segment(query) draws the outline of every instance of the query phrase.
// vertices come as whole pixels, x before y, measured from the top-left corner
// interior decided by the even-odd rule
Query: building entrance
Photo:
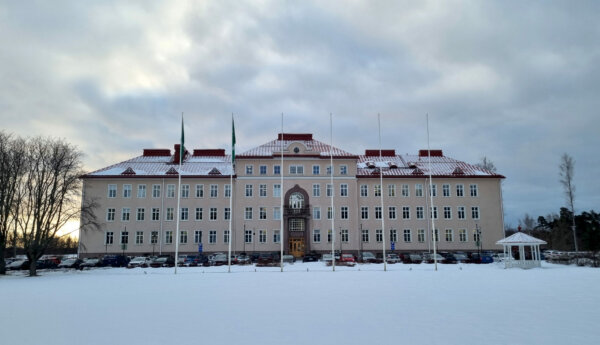
[[[289,253],[295,257],[302,257],[304,254],[304,239],[302,238],[290,238],[289,243]]]

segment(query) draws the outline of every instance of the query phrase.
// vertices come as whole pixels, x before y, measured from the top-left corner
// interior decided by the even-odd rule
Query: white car
[[[128,263],[127,268],[144,267],[148,267],[152,260],[150,258],[141,256],[140,257],[136,257],[134,258]]]

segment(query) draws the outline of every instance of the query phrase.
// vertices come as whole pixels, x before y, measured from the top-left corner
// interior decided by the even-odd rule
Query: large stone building
[[[81,256],[97,256],[107,253],[146,254],[175,253],[176,217],[180,217],[180,253],[227,252],[229,238],[235,252],[264,252],[279,251],[282,239],[285,252],[299,257],[311,251],[323,252],[330,251],[332,238],[331,217],[334,217],[335,249],[355,253],[362,251],[381,252],[384,241],[387,251],[406,252],[413,251],[422,252],[432,249],[431,215],[438,233],[437,247],[442,251],[496,249],[495,242],[503,238],[503,221],[501,181],[504,177],[443,155],[442,150],[431,150],[432,189],[429,194],[429,162],[427,149],[412,155],[400,155],[391,150],[372,150],[366,150],[363,155],[352,154],[314,139],[311,134],[286,134],[278,134],[277,139],[236,156],[232,190],[230,182],[231,158],[223,149],[205,149],[186,151],[181,170],[181,206],[177,211],[177,190],[180,146],[176,145],[173,153],[168,149],[145,149],[142,155],[82,176],[84,200],[95,200],[99,205],[95,212],[100,223],[99,229],[84,227],[80,233]],[[229,236],[229,217],[232,217],[232,236]],[[283,237],[280,231],[281,217],[284,221]],[[280,209],[281,195],[284,195],[284,208]],[[381,216],[384,220],[385,239],[383,234]],[[383,187],[380,182],[380,171],[383,175]],[[229,208],[233,195],[233,211]],[[333,169],[329,165],[333,155]],[[383,196],[383,210],[381,206],[381,192]],[[333,170],[333,186],[330,175]],[[283,167],[281,161],[283,147]]]

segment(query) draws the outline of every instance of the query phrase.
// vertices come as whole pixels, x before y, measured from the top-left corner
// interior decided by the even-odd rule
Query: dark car
[[[423,259],[421,255],[414,253],[408,253],[402,255],[402,259],[403,263],[408,264],[421,264],[423,261]]]
[[[71,259],[67,259],[62,261],[58,266],[58,268],[73,268],[77,269],[83,261],[80,259],[74,258]]]
[[[493,263],[493,258],[490,256],[477,253],[472,253],[470,259],[471,263],[480,264],[486,264]]]
[[[441,256],[443,256],[444,257],[441,263],[446,264],[457,264],[457,260],[453,254],[447,253]]]
[[[162,256],[155,259],[150,263],[150,267],[156,268],[163,267],[174,267],[175,263],[175,259],[171,256]]]
[[[36,269],[53,269],[58,267],[58,263],[54,260],[50,259],[40,259],[36,261]]]
[[[305,255],[302,260],[304,262],[316,262],[319,260],[319,256],[315,253],[310,253]]]
[[[83,270],[85,268],[98,267],[102,266],[102,260],[101,260],[97,258],[87,258],[79,265],[79,269]]]
[[[275,258],[273,254],[271,253],[260,253],[257,259],[257,265],[267,265],[271,264],[275,262]]]
[[[102,260],[102,266],[119,267],[126,267],[129,261],[127,257],[123,255],[105,255]]]
[[[454,257],[458,264],[459,263],[469,263],[471,262],[470,259],[467,254],[460,252],[458,252],[453,254]]]

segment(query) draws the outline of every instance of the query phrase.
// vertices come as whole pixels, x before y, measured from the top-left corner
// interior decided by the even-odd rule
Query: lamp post
[[[255,229],[254,227],[252,234],[253,251],[253,255],[255,252],[256,240],[255,238],[256,234]]]
[[[153,256],[155,256],[155,248],[157,240],[157,233],[153,232],[152,235],[151,241],[153,246]]]
[[[340,235],[340,258],[341,260],[341,255],[343,250],[342,249],[342,241],[343,243],[342,230],[340,225],[339,229],[340,227],[340,233],[339,231]]]
[[[479,224],[476,224],[476,228],[477,240],[476,244],[477,244],[478,249],[480,257],[481,257],[481,230],[478,225]]]
[[[246,239],[246,225],[244,222],[243,229],[243,252],[246,253],[245,251]]]

